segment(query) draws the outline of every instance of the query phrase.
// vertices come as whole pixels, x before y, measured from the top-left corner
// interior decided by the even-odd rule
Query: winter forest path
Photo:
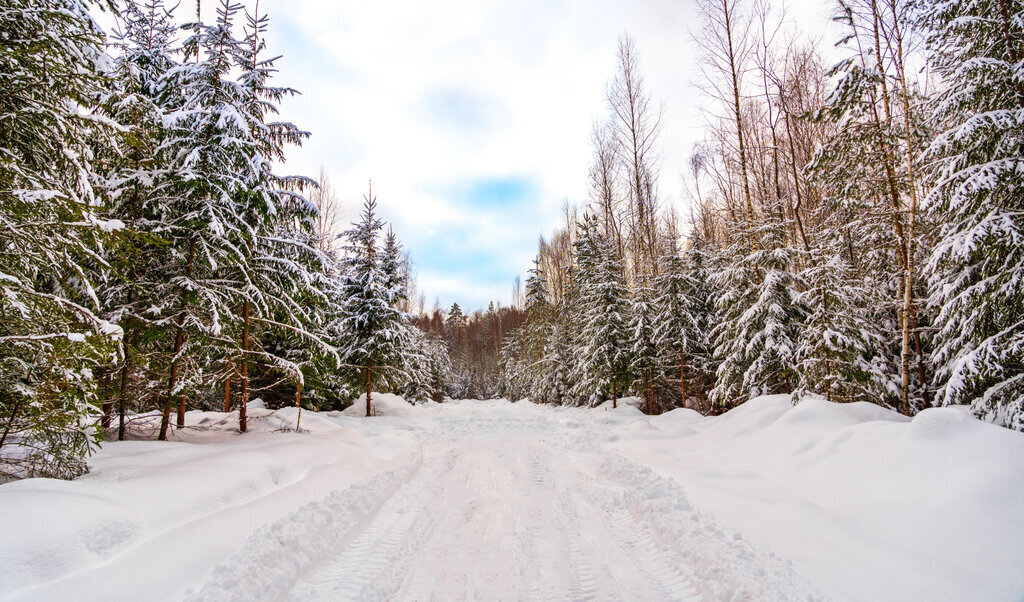
[[[294,600],[321,600],[386,598],[414,600],[491,599],[495,600],[592,599],[678,600],[695,599],[694,588],[650,540],[631,528],[628,513],[618,518],[600,506],[598,498],[607,486],[586,468],[591,459],[550,444],[557,434],[543,421],[499,421],[473,424],[469,433],[424,437],[423,464],[416,474],[382,505],[345,547],[305,573],[290,594]]]
[[[816,598],[776,556],[754,550],[706,516],[694,511],[677,485],[596,445],[587,424],[546,411],[525,411],[507,404],[452,409],[416,427],[422,452],[411,466],[384,475],[356,490],[337,493],[253,537],[225,568],[277,549],[276,558],[289,557],[289,549],[301,546],[305,552],[291,556],[290,570],[267,574],[252,592],[262,599],[318,600],[690,600],[755,597]],[[198,599],[221,599],[229,591],[238,595],[237,582],[218,580],[234,572],[217,571],[198,593]],[[384,419],[368,428],[387,428]]]

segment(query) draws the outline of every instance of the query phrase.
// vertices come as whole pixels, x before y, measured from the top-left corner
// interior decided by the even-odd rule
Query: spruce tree
[[[335,349],[327,340],[326,324],[337,302],[335,287],[330,277],[333,260],[320,246],[314,220],[319,210],[302,195],[303,190],[316,184],[310,179],[300,176],[281,176],[273,171],[273,164],[285,162],[287,147],[300,145],[310,134],[291,123],[273,120],[284,97],[299,94],[295,89],[270,85],[276,58],[264,58],[268,16],[246,12],[245,36],[233,58],[240,73],[238,80],[242,92],[241,112],[255,144],[249,157],[253,165],[252,179],[242,196],[260,227],[254,230],[253,255],[246,270],[240,273],[244,282],[242,293],[254,310],[254,319],[261,327],[260,351],[254,357],[273,383],[283,376],[294,382],[296,404],[300,403],[306,375],[314,376],[323,369],[337,370],[340,359]]]
[[[886,357],[877,355],[876,350],[883,346],[883,338],[870,319],[870,298],[857,282],[853,271],[841,250],[822,241],[823,249],[815,253],[815,261],[801,274],[808,288],[800,294],[799,300],[809,311],[800,335],[796,354],[799,383],[795,393],[797,399],[808,393],[816,393],[831,401],[843,402],[862,401],[881,403],[883,398],[876,395],[876,385],[885,381]]]
[[[383,224],[376,214],[377,201],[371,189],[365,196],[361,220],[345,233],[346,271],[340,332],[342,333],[341,348],[342,363],[358,371],[366,394],[366,416],[372,415],[371,393],[375,380],[385,382],[402,372],[404,357],[410,343],[405,314],[392,305],[393,290],[387,287],[387,276],[381,268],[381,250],[378,243]]]
[[[914,159],[927,132],[907,85],[902,55],[903,48],[891,38],[896,26],[906,26],[902,19],[889,18],[890,10],[880,3],[842,1],[834,20],[844,26],[845,34],[837,45],[845,49],[848,55],[827,72],[837,84],[812,117],[826,127],[829,134],[807,167],[809,178],[822,191],[822,212],[846,214],[848,221],[837,224],[848,236],[850,263],[856,273],[870,276],[869,290],[877,324],[884,325],[885,339],[877,357],[892,356],[881,364],[887,377],[876,388],[876,393],[888,404],[892,389],[890,380],[896,379],[896,395],[902,399],[901,409],[909,413],[912,399],[928,399],[925,364],[926,344],[917,325],[927,320],[915,301],[922,283],[916,266],[918,249],[927,249],[927,239],[920,234],[928,230],[914,210],[919,182]],[[912,346],[918,361],[911,365]]]
[[[575,250],[578,268],[580,320],[587,326],[582,330],[576,349],[578,356],[573,397],[579,402],[594,406],[610,395],[614,404],[628,382],[629,355],[632,338],[629,331],[630,311],[622,264],[613,240],[598,231],[596,220],[590,216],[584,216]]]
[[[761,243],[753,251],[743,243],[738,243],[733,250],[734,255],[729,265],[716,275],[716,283],[723,290],[718,302],[721,320],[714,333],[717,356],[721,362],[717,369],[717,383],[712,392],[713,401],[719,408],[726,409],[757,395],[791,393],[795,384],[796,348],[804,312],[796,297],[797,284],[795,276],[790,272],[794,251],[782,245],[780,224],[770,221],[757,230],[755,239]]]
[[[108,367],[116,372],[116,384],[108,393],[103,408],[102,427],[109,427],[114,395],[119,401],[118,439],[125,438],[125,418],[129,404],[138,409],[146,408],[155,388],[140,368],[148,363],[161,344],[161,327],[149,310],[162,302],[159,296],[164,279],[162,270],[168,263],[168,249],[160,233],[164,225],[159,209],[162,200],[156,186],[166,176],[169,165],[159,150],[167,131],[163,123],[169,108],[162,84],[167,73],[177,65],[174,46],[178,28],[173,22],[173,15],[161,0],[149,0],[144,4],[128,3],[123,13],[122,26],[114,41],[115,59],[110,88],[100,101],[99,108],[125,128],[118,132],[118,144],[102,155],[99,169],[105,191],[107,215],[125,224],[104,246],[104,257],[109,266],[102,275],[105,283],[99,293],[106,317],[124,329],[119,364]]]
[[[526,348],[526,360],[528,364],[526,373],[529,383],[530,396],[537,402],[544,403],[549,402],[549,394],[553,393],[550,387],[550,381],[547,364],[553,317],[546,280],[543,269],[539,265],[539,259],[535,259],[525,284],[526,294],[526,322],[523,328],[522,334]]]
[[[186,398],[212,379],[205,371],[220,358],[236,357],[235,365],[241,364],[241,406],[245,405],[248,383],[248,343],[251,338],[250,299],[243,299],[244,276],[265,211],[256,211],[247,203],[257,197],[248,195],[249,185],[259,179],[259,164],[251,160],[258,146],[243,115],[242,105],[248,101],[244,89],[230,77],[242,44],[231,31],[240,6],[224,1],[218,9],[218,21],[211,26],[198,21],[188,26],[194,33],[184,42],[185,61],[166,73],[161,84],[171,106],[167,124],[169,130],[159,149],[170,167],[156,188],[159,205],[154,208],[163,224],[161,236],[168,241],[169,261],[158,270],[165,278],[153,288],[161,301],[152,311],[158,323],[166,327],[170,341],[166,349],[167,377],[159,439],[166,439],[173,403],[179,401],[178,424],[183,423]],[[240,407],[240,427],[244,422],[244,409]]]
[[[121,227],[119,222],[102,220],[96,211],[102,201],[95,187],[94,150],[113,143],[111,124],[93,114],[90,107],[101,97],[109,59],[102,50],[103,33],[88,13],[88,4],[73,0],[9,0],[0,13],[0,197],[0,474],[15,476],[40,475],[70,478],[86,471],[84,458],[95,446],[96,385],[92,370],[112,354],[121,329],[99,317],[100,303],[92,274],[107,266],[97,251],[106,232]]]
[[[674,248],[659,259],[659,270],[653,289],[659,293],[655,301],[655,324],[654,339],[659,352],[660,368],[664,374],[678,376],[680,381],[679,402],[682,407],[688,407],[688,397],[694,394],[693,381],[700,382],[709,372],[711,315],[714,310],[714,298],[707,289],[707,274],[701,273],[700,266],[689,266]]]
[[[1024,277],[1024,171],[1021,166],[1024,149],[1024,8],[1020,3],[1001,0],[966,0],[921,5],[920,22],[926,32],[932,66],[947,84],[932,102],[932,118],[942,130],[926,151],[933,167],[930,177],[933,188],[926,201],[932,215],[942,223],[940,235],[927,266],[933,308],[937,311],[936,379],[941,405],[968,403],[980,417],[1019,430],[1024,430]]]
[[[657,342],[656,328],[657,312],[654,301],[654,291],[648,287],[638,287],[631,300],[629,315],[630,319],[631,347],[629,357],[629,370],[631,377],[631,388],[644,396],[647,414],[655,414],[655,391],[663,386],[660,360]]]

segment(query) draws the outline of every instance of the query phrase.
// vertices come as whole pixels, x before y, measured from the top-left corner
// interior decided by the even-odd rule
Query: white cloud
[[[695,12],[691,2],[650,0],[467,0],[340,2],[317,0],[263,1],[260,6],[271,16],[270,52],[281,54],[279,83],[296,87],[304,94],[284,104],[283,115],[314,134],[304,147],[290,152],[289,170],[310,174],[324,164],[353,218],[371,176],[385,217],[394,221],[397,233],[412,251],[428,301],[439,295],[444,306],[455,300],[477,308],[492,298],[509,303],[512,278],[528,269],[537,237],[558,225],[562,200],[585,200],[591,122],[605,117],[604,87],[614,71],[617,39],[626,30],[636,39],[648,87],[654,98],[665,102],[660,191],[662,195],[678,202],[682,190],[680,174],[702,124],[691,85],[696,55],[689,38]],[[473,181],[510,176],[534,181],[537,199],[529,205],[468,207],[443,193]],[[453,269],[441,249],[456,253]],[[509,271],[502,279],[491,275],[498,266]],[[479,271],[464,267],[476,260]]]

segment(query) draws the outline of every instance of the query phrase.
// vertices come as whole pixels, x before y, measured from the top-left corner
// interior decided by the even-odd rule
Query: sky
[[[286,172],[314,176],[322,165],[342,202],[346,224],[355,219],[370,179],[383,216],[410,251],[428,310],[437,299],[443,309],[455,301],[468,310],[486,308],[491,300],[510,305],[514,277],[527,275],[539,238],[560,226],[563,202],[586,202],[592,124],[607,117],[605,90],[615,70],[617,41],[626,32],[635,39],[648,92],[664,109],[660,147],[659,195],[687,215],[682,168],[702,133],[701,97],[695,87],[697,51],[690,35],[698,24],[695,0],[489,0],[378,1],[261,0],[259,8],[270,15],[269,53],[281,56],[276,84],[296,87],[302,94],[283,103],[281,116],[313,134],[301,148],[290,149]],[[826,21],[823,3],[806,0],[795,17],[811,24]]]

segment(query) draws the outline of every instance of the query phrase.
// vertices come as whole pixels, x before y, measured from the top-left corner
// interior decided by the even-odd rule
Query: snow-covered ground
[[[810,599],[1019,600],[1024,589],[1024,435],[978,422],[959,409],[926,410],[912,421],[873,406],[806,401],[795,407],[782,397],[758,398],[717,419],[682,410],[649,419],[633,407],[568,409],[502,401],[466,401],[410,406],[394,396],[374,397],[378,416],[362,419],[358,403],[345,413],[302,413],[303,433],[294,433],[296,410],[251,410],[250,434],[233,434],[233,415],[191,412],[177,442],[134,441],[108,444],[91,460],[92,473],[73,482],[36,479],[0,485],[0,598],[12,600],[429,600],[599,599],[622,600],[803,600]]]

